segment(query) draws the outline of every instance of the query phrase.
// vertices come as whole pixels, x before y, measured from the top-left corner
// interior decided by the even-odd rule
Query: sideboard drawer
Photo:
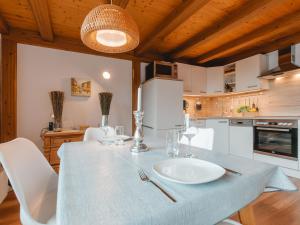
[[[74,137],[70,137],[60,138],[62,137],[56,138],[52,138],[51,141],[51,146],[54,147],[58,147],[62,145],[63,143],[70,142],[82,141],[82,136],[72,136]]]
[[[59,168],[60,160],[57,154],[57,152],[60,147],[63,143],[70,142],[78,142],[83,140],[84,132],[86,131],[76,130],[64,130],[60,132],[47,131],[41,134],[41,136],[44,142],[44,154],[45,158],[49,161],[50,164],[57,173],[59,172]]]
[[[76,137],[72,137],[68,138],[68,142],[79,142],[83,140],[83,137],[81,136],[74,136]]]
[[[52,148],[50,152],[50,164],[52,165],[61,163],[60,162],[60,160],[57,154],[57,152],[59,148],[59,147],[57,148]]]

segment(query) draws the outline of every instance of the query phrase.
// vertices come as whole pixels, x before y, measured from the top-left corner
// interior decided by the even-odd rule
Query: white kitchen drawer
[[[206,120],[202,120],[198,119],[200,120],[196,119],[198,120],[190,120],[190,125],[191,127],[204,128],[206,127]]]
[[[227,154],[229,153],[229,120],[227,119],[209,119],[207,120],[206,121],[206,127],[209,128],[213,128],[214,130],[214,138],[213,151],[222,153]]]
[[[275,165],[291,169],[298,170],[299,168],[298,164],[300,163],[297,161],[285,159],[283,158],[275,157],[267,155],[260,154],[256,153],[254,153],[254,160],[260,161]]]
[[[229,136],[230,142],[229,140],[230,150],[230,154],[246,158],[253,159],[253,127],[230,126],[229,131]]]

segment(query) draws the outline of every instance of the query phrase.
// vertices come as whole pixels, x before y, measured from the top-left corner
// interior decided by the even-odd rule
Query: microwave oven
[[[173,63],[166,62],[160,61],[154,61],[146,66],[146,80],[148,80],[156,77],[166,79],[177,79],[177,65]]]

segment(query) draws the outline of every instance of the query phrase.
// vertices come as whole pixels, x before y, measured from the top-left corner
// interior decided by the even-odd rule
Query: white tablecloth
[[[60,168],[57,207],[57,224],[62,225],[194,225],[210,225],[215,224],[242,208],[255,199],[263,192],[265,187],[273,187],[284,190],[296,190],[296,188],[282,172],[278,167],[271,165],[247,159],[226,155],[205,150],[195,149],[194,153],[200,158],[240,172],[242,176],[228,173],[218,180],[210,183],[195,185],[181,185],[162,180],[153,173],[152,168],[154,163],[167,158],[163,146],[156,141],[147,141],[148,145],[152,146],[151,151],[137,155],[132,155],[129,151],[129,144],[122,147],[116,146],[105,146],[97,142],[82,143],[68,143],[61,146],[59,153],[61,160]],[[139,168],[143,168],[152,179],[156,181],[176,199],[178,203],[171,203],[153,184],[141,182],[137,172]]]

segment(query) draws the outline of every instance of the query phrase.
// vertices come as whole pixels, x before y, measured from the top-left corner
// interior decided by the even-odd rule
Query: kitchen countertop
[[[213,119],[266,119],[283,120],[290,120],[288,119],[295,120],[300,120],[300,116],[255,116],[251,117],[245,116],[246,117],[239,116],[241,117],[233,116],[209,116],[207,117],[202,117],[192,118],[189,120],[194,121],[200,120]]]

